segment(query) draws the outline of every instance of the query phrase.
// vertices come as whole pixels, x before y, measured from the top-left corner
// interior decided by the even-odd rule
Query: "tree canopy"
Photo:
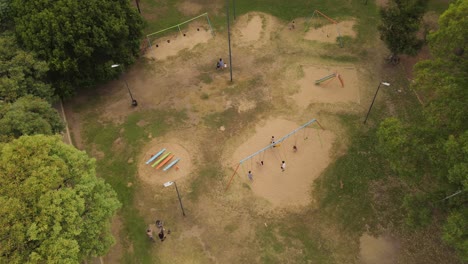
[[[55,109],[53,109],[49,103],[39,98],[31,96],[26,96],[19,99],[15,102],[11,104],[4,104],[0,105],[0,141],[6,141],[12,138],[17,138],[23,135],[30,135],[41,134],[50,135],[59,133],[63,130],[64,125]]]
[[[113,242],[109,229],[109,219],[120,205],[114,192],[109,185],[95,176],[95,160],[91,159],[83,152],[61,142],[60,136],[51,136],[38,135],[34,136],[24,136],[9,143],[0,144],[0,230],[0,263],[81,263],[86,257],[102,255],[106,252]]]
[[[48,70],[47,63],[37,59],[35,54],[32,52],[27,52],[21,49],[18,45],[13,34],[9,33],[0,34],[0,99],[11,102],[22,96],[29,94],[37,96],[50,101],[53,95],[53,90],[50,84],[46,83],[46,78]]]
[[[69,0],[13,0],[12,6],[14,16],[16,36],[19,41],[27,50],[35,51],[39,57],[47,62],[50,68],[49,77],[60,95],[69,95],[76,87],[91,86],[114,77],[118,72],[110,70],[110,65],[115,63],[124,64],[132,63],[139,52],[139,46],[143,23],[141,18],[127,0],[89,0],[85,1]]]
[[[378,27],[380,33],[380,37],[385,43],[392,54],[391,58],[396,62],[399,54],[415,55],[422,45],[422,41],[417,38],[416,34],[420,28],[421,19],[424,14],[427,4],[427,0],[390,0],[387,6],[380,8],[381,23]]]
[[[385,120],[380,126],[378,133],[379,139],[379,148],[388,158],[392,167],[412,189],[405,199],[404,207],[407,212],[408,222],[414,226],[423,225],[430,220],[432,211],[437,210],[445,212],[446,220],[442,237],[446,241],[459,250],[462,259],[468,261],[468,232],[466,228],[468,212],[466,205],[468,198],[468,78],[468,64],[465,54],[453,51],[466,49],[468,30],[468,21],[466,17],[468,9],[468,2],[460,0],[450,5],[447,11],[440,17],[438,31],[431,34],[428,39],[433,59],[420,62],[414,67],[415,77],[412,88],[423,93],[425,98],[422,110],[423,120],[400,120],[393,118]]]

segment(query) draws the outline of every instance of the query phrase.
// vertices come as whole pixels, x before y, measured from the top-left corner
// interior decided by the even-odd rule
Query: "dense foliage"
[[[9,143],[0,144],[0,205],[0,263],[80,263],[87,257],[105,254],[113,242],[109,229],[109,219],[120,205],[112,188],[95,176],[95,162],[83,152],[61,142],[60,137],[38,135],[34,136],[24,136]]]
[[[64,126],[56,110],[52,108],[49,103],[39,98],[31,96],[26,96],[19,99],[15,102],[11,104],[0,104],[0,141],[5,141],[25,135],[43,134],[48,135],[59,133],[63,130]]]
[[[53,95],[53,89],[46,81],[46,76],[48,71],[48,67],[46,62],[38,60],[33,52],[27,52],[23,50],[18,46],[13,34],[5,33],[0,35],[0,99],[11,102],[22,96],[29,94],[37,96],[47,100],[51,100]]]
[[[385,43],[392,54],[390,58],[397,63],[399,54],[405,54],[414,55],[419,50],[422,45],[422,41],[417,38],[416,34],[418,31],[421,23],[421,19],[424,14],[427,4],[427,0],[390,0],[387,6],[380,8],[381,24],[378,28],[380,32],[380,37]]]
[[[69,95],[77,88],[85,86],[91,86],[114,77],[117,72],[110,69],[110,65],[115,63],[124,64],[132,63],[139,52],[139,46],[143,22],[141,18],[127,0],[112,1],[108,0],[89,0],[85,1],[69,0],[14,0],[12,6],[14,14],[15,29],[18,40],[26,49],[36,52],[40,59],[47,61],[49,68],[49,76],[55,87],[58,94],[63,95]]]
[[[380,143],[379,149],[389,158],[392,167],[412,189],[405,198],[404,207],[407,213],[407,223],[415,227],[423,225],[431,221],[436,215],[430,212],[440,211],[445,212],[446,219],[444,228],[443,239],[459,250],[461,257],[466,261],[468,256],[468,212],[466,205],[468,198],[468,74],[468,63],[464,52],[467,48],[468,40],[468,21],[466,17],[468,10],[468,1],[456,1],[440,18],[439,23],[440,29],[429,36],[429,42],[433,59],[420,62],[415,66],[415,79],[412,87],[426,95],[426,99],[423,108],[424,119],[419,122],[400,120],[393,118],[382,123],[378,132]]]

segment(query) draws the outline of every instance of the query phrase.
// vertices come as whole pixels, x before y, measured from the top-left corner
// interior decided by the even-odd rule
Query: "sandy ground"
[[[360,239],[360,253],[361,259],[364,264],[392,264],[397,262],[398,250],[399,252],[398,244],[395,240],[389,237],[384,236],[376,237],[371,236],[367,234],[363,234]]]
[[[351,67],[304,66],[303,69],[304,73],[304,77],[298,81],[300,88],[299,92],[293,95],[292,97],[299,106],[306,107],[312,102],[332,103],[347,102],[360,103],[359,81],[357,75],[357,70]],[[334,78],[317,85],[316,86],[315,81],[334,73],[338,73],[341,77],[345,86],[343,88],[338,78]]]
[[[138,176],[142,181],[150,186],[162,186],[163,183],[170,181],[179,180],[188,175],[192,170],[192,164],[190,152],[185,147],[173,140],[165,141],[161,141],[161,139],[156,139],[149,143],[144,153],[140,158],[138,162]],[[154,162],[147,164],[146,163],[152,156],[162,150],[164,147],[166,150],[163,155],[169,152],[171,152],[174,156],[169,162],[160,169],[156,169],[157,166],[153,167],[151,166]],[[179,162],[167,171],[163,171],[163,168],[171,162],[178,158],[180,158]]]
[[[342,35],[340,36],[345,36],[356,37],[356,33],[353,29],[354,24],[355,26],[355,21],[344,21],[340,22],[336,25],[332,24],[327,24],[323,26],[318,28],[314,28],[315,19],[310,21],[311,25],[308,31],[305,35],[304,38],[308,40],[312,40],[322,42],[326,42],[333,43],[337,42],[338,32]],[[322,20],[321,23],[325,23]]]
[[[262,18],[257,15],[250,18],[245,25],[245,21],[239,21],[235,26],[239,27],[241,32],[240,37],[240,41],[243,42],[249,42],[259,40],[262,32]]]
[[[238,171],[241,180],[250,184],[254,193],[268,200],[273,206],[286,208],[289,207],[306,206],[310,201],[310,194],[312,183],[328,165],[331,159],[330,155],[330,151],[335,138],[332,132],[324,130],[316,129],[318,125],[312,125],[313,128],[306,128],[283,142],[279,146],[270,149],[243,163]],[[271,135],[278,139],[301,126],[293,122],[282,119],[269,119],[262,125],[258,125],[255,129],[255,134],[250,137],[243,142],[234,153],[233,158],[239,161],[246,157],[267,146],[270,143]],[[252,171],[254,180],[250,183],[247,177],[248,171]],[[280,167],[283,160],[286,162],[286,170],[283,172]],[[292,147],[296,144],[298,151],[294,153]],[[259,164],[262,159],[264,161],[264,165]]]
[[[171,56],[175,56],[181,51],[185,49],[191,49],[197,45],[197,44],[206,43],[212,38],[212,34],[207,23],[202,23],[198,21],[196,23],[192,24],[186,29],[184,29],[179,32],[173,33],[160,38],[152,39],[151,43],[152,45],[145,55],[148,58],[153,58],[159,60],[164,60]],[[205,18],[200,18],[201,20]]]

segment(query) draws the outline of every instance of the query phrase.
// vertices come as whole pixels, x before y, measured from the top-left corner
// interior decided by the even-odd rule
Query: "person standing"
[[[282,161],[281,168],[282,172],[284,172],[285,171],[286,165],[285,161]]]
[[[251,171],[248,172],[248,178],[251,180],[249,181],[253,181],[253,176]]]
[[[159,232],[158,236],[161,242],[162,242],[164,241],[166,237],[164,233],[164,228],[160,228],[160,232]]]
[[[155,242],[153,235],[153,233],[151,229],[147,229],[146,233],[149,239],[153,242]]]

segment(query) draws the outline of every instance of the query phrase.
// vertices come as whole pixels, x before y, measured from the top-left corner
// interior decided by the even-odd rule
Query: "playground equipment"
[[[313,123],[317,123],[322,130],[324,130],[324,129],[316,119],[312,119],[296,129],[279,139],[260,150],[241,160],[240,160],[235,169],[230,179],[226,188],[226,192],[227,191],[231,183],[234,176],[237,172],[240,166],[242,165],[246,162],[259,155],[264,155],[265,151],[266,151],[273,148],[280,148],[283,142],[287,139],[294,135],[295,135],[301,130],[313,124]],[[306,139],[305,137],[304,140]]]
[[[180,35],[186,36],[186,33],[182,33],[181,26],[202,17],[206,17],[211,33],[214,37],[214,32],[209,18],[207,13],[204,13],[200,15],[180,23],[170,27],[146,35],[146,39],[149,47],[152,48],[152,40],[156,39],[158,35],[160,35],[165,32],[169,30],[177,28]],[[168,43],[170,43],[170,40],[167,40]],[[199,28],[196,29],[199,30]]]
[[[175,155],[169,155],[166,159],[157,166],[156,169],[159,169],[172,159],[174,156]]]
[[[154,161],[155,159],[156,161],[150,166],[153,167],[157,166],[156,169],[161,169],[164,165],[168,166],[164,167],[163,171],[167,171],[168,170],[180,161],[180,157],[170,163],[169,162],[176,155],[171,154],[171,152],[169,152],[163,155],[163,154],[166,150],[166,148],[164,148],[154,155],[148,160],[146,162],[147,165]],[[175,166],[176,170],[178,170],[178,166]],[[159,157],[160,157],[157,161],[156,159]],[[169,163],[168,165],[166,164]]]
[[[329,21],[330,22],[335,25],[338,35],[338,39],[340,47],[343,47],[343,44],[341,35],[337,21],[327,16],[318,10],[314,10],[313,14],[312,15],[308,20],[306,23],[305,30],[307,32],[310,26],[310,21],[314,18],[318,18],[322,17]]]
[[[154,167],[160,163],[165,159],[172,153],[170,152],[169,152],[165,154],[152,165],[152,167]]]
[[[160,156],[166,149],[164,148],[156,154],[151,157],[146,163],[147,165]]]
[[[318,85],[326,81],[330,81],[335,78],[339,78],[338,79],[340,82],[342,87],[344,87],[344,83],[341,77],[338,73],[335,72],[320,79],[315,81],[315,84]]]
[[[163,171],[167,171],[168,170],[173,166],[180,161],[180,158],[177,158],[177,159],[173,161],[163,169]]]

